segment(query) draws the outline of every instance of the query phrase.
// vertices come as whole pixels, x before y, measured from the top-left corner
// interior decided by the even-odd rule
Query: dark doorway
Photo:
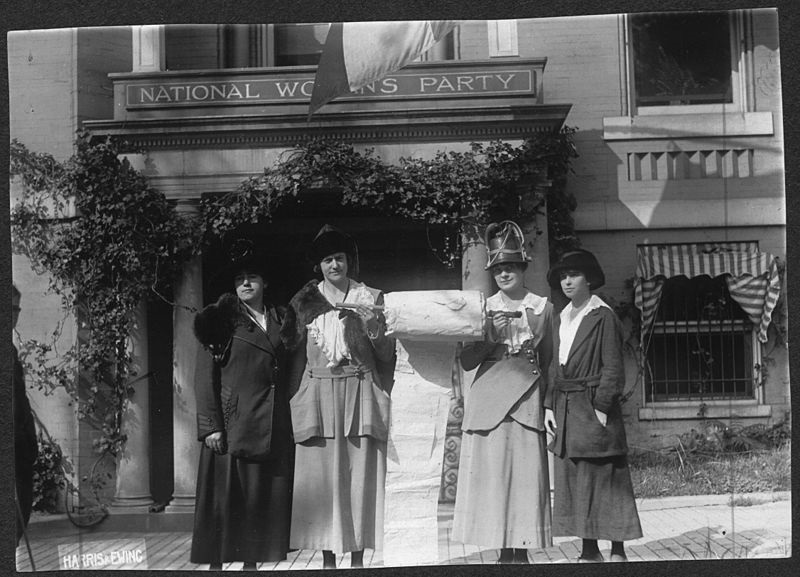
[[[233,287],[230,279],[222,278],[217,274],[226,260],[228,247],[237,237],[250,239],[266,252],[271,270],[267,291],[269,298],[280,304],[286,304],[298,289],[314,278],[321,279],[306,256],[307,250],[320,228],[325,224],[334,225],[353,237],[358,244],[360,276],[356,279],[385,292],[461,288],[461,265],[459,259],[449,268],[439,256],[446,242],[454,244],[456,231],[445,227],[431,227],[395,217],[377,216],[370,212],[342,206],[339,195],[333,191],[314,191],[304,195],[301,202],[286,207],[276,214],[272,221],[244,227],[215,245],[207,253],[203,260],[204,300],[206,304],[213,302],[224,292],[231,292]]]

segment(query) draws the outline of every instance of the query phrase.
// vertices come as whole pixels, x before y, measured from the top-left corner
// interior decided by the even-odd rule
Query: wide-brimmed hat
[[[547,278],[549,284],[553,289],[560,290],[560,275],[563,270],[576,270],[582,272],[585,276],[589,285],[592,290],[597,289],[605,284],[605,277],[603,271],[594,255],[589,251],[582,249],[575,249],[562,254],[558,261],[553,265],[548,272]]]
[[[240,238],[232,242],[227,250],[227,261],[216,276],[217,278],[227,280],[232,280],[235,275],[243,271],[259,274],[264,280],[267,280],[269,270],[267,257],[264,252],[257,247],[254,242],[248,239]]]
[[[524,234],[518,225],[512,221],[508,220],[497,223],[488,224],[485,234],[485,243],[488,254],[485,270],[489,270],[494,265],[506,263],[528,263],[531,259],[526,255]]]
[[[332,225],[326,224],[320,230],[312,242],[308,250],[308,256],[309,260],[316,264],[326,257],[335,253],[343,252],[354,258],[357,256],[357,246],[353,238]]]

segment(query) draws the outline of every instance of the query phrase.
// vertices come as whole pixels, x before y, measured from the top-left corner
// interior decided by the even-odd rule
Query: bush
[[[647,498],[669,496],[784,491],[791,488],[791,462],[790,425],[784,422],[775,425],[727,426],[718,421],[705,421],[701,430],[693,429],[680,435],[674,447],[660,451],[642,450],[631,452],[629,460],[635,495]]]
[[[64,458],[60,446],[56,443],[40,436],[38,440],[38,449],[39,453],[33,467],[33,510],[52,513],[59,512],[59,498],[66,485],[64,466]]]

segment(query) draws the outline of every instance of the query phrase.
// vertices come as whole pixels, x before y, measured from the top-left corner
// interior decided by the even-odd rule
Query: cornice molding
[[[390,143],[435,141],[439,142],[505,139],[521,139],[532,134],[559,130],[564,123],[572,105],[560,105],[498,106],[416,110],[373,111],[356,113],[320,114],[310,123],[304,115],[281,116],[261,115],[219,117],[161,118],[119,121],[108,120],[84,122],[84,126],[92,133],[101,136],[110,135],[122,137],[135,146],[150,150],[165,149],[285,147],[294,145],[315,136],[365,143],[373,142]]]

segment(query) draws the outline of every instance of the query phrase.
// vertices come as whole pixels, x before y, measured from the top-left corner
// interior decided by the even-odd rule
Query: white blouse
[[[584,307],[574,318],[570,319],[572,313],[574,308],[571,302],[567,304],[560,314],[560,321],[559,336],[560,342],[558,354],[560,364],[563,365],[567,362],[570,350],[578,329],[584,317],[591,311],[603,306],[610,309],[606,303],[596,295],[591,295],[590,299]]]
[[[258,312],[246,303],[242,302],[245,306],[246,311],[251,320],[265,332],[267,332],[268,324],[267,314],[267,310],[266,305],[261,313],[256,313]]]
[[[309,334],[324,353],[328,361],[327,367],[334,367],[339,365],[344,358],[351,359],[349,348],[344,338],[344,326],[339,316],[340,310],[334,309],[316,317],[307,326]],[[371,292],[361,283],[351,280],[349,290],[342,302],[357,304],[374,305],[374,301]],[[323,292],[323,281],[318,286],[319,291],[331,304],[336,305]]]
[[[520,309],[524,314],[519,318],[511,318],[509,324],[497,335],[500,342],[507,346],[509,354],[516,354],[521,348],[522,344],[528,339],[533,337],[527,318],[526,309],[531,309],[534,314],[542,314],[548,299],[530,292],[518,303],[511,304],[504,299],[502,292],[498,292],[486,299],[487,310],[499,310],[513,312]]]

